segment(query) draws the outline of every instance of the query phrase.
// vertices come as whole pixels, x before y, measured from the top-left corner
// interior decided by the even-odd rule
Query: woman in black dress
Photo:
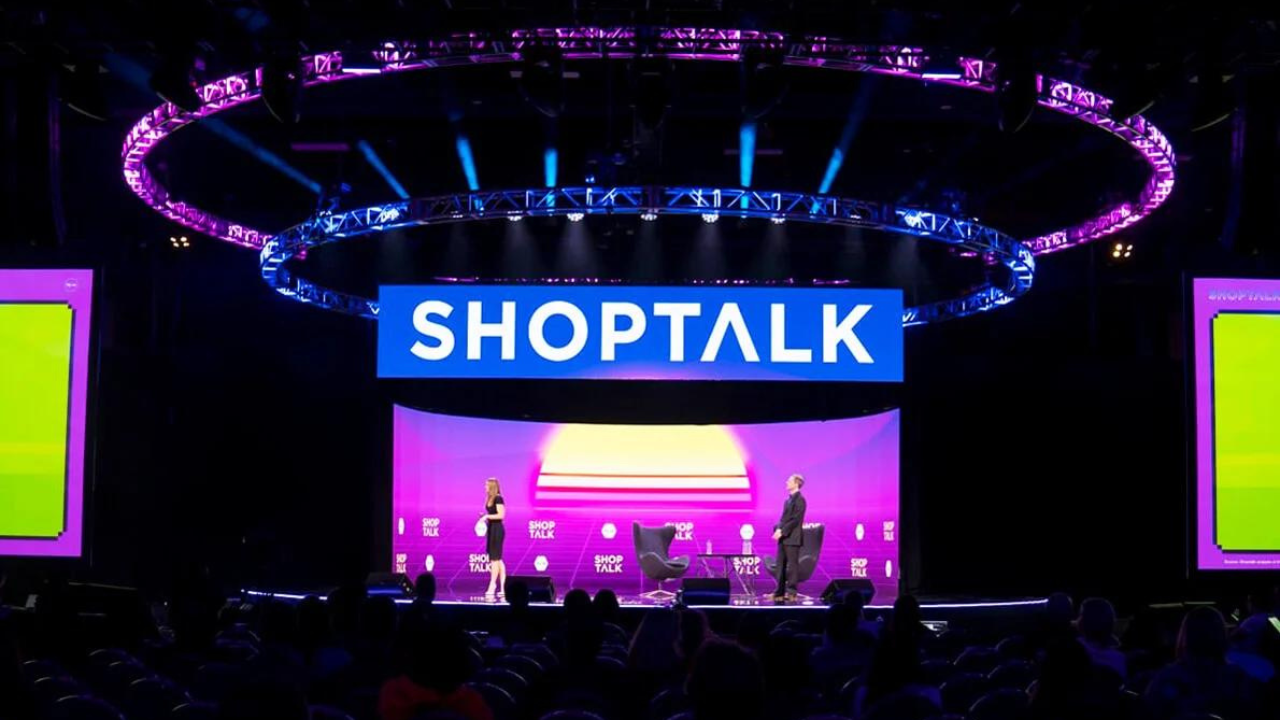
[[[485,481],[486,498],[485,503],[485,510],[482,515],[486,522],[486,551],[489,559],[490,573],[490,583],[485,594],[487,598],[502,597],[506,579],[506,571],[503,557],[505,505],[502,497],[499,483],[496,478],[490,478]]]

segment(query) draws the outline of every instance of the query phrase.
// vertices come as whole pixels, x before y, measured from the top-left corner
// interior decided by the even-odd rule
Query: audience
[[[1127,677],[1126,655],[1119,649],[1119,642],[1114,633],[1116,618],[1115,610],[1108,600],[1097,598],[1090,598],[1081,603],[1080,614],[1077,624],[1081,643],[1087,651],[1092,663],[1115,673],[1121,682]]]
[[[1159,720],[1197,713],[1215,714],[1226,720],[1254,718],[1258,716],[1261,691],[1257,683],[1238,667],[1226,662],[1228,644],[1226,623],[1219,611],[1211,607],[1198,607],[1187,614],[1178,637],[1176,661],[1156,674],[1146,691],[1146,704],[1153,717]]]
[[[124,720],[171,720],[167,713],[144,710],[130,691],[131,680],[155,674],[177,683],[175,692],[211,706],[202,717],[242,720],[348,717],[360,720],[537,720],[557,710],[590,714],[603,720],[803,720],[821,715],[867,720],[950,717],[1025,717],[1034,720],[1159,720],[1215,716],[1224,720],[1260,720],[1280,717],[1280,634],[1271,623],[1275,600],[1268,592],[1250,595],[1240,626],[1230,633],[1220,612],[1201,606],[1185,616],[1175,645],[1157,611],[1139,612],[1119,642],[1115,608],[1100,597],[1083,601],[1074,624],[1071,598],[1056,594],[1038,623],[1024,636],[974,631],[934,638],[914,596],[901,596],[885,624],[864,619],[861,595],[850,594],[819,614],[794,614],[780,624],[773,613],[743,612],[733,640],[716,638],[701,610],[656,608],[624,615],[613,592],[570,591],[559,608],[537,608],[555,629],[545,635],[530,607],[528,586],[518,580],[507,583],[507,608],[484,614],[498,628],[483,641],[440,617],[434,605],[435,577],[418,577],[419,598],[403,607],[354,585],[292,604],[269,599],[256,605],[215,607],[199,573],[181,583],[169,616],[171,641],[152,631],[144,644],[89,657],[88,636],[63,583],[51,582],[34,612],[17,609],[0,618],[0,719],[51,720],[48,693],[79,693],[119,707]],[[634,632],[623,630],[624,618],[640,621]]]
[[[760,663],[750,651],[732,642],[713,639],[705,643],[694,658],[686,687],[695,720],[762,720],[765,716],[764,680]]]
[[[428,711],[447,711],[467,720],[493,720],[494,714],[483,697],[474,689],[463,684],[470,676],[469,645],[463,631],[443,626],[436,626],[418,631],[419,635],[406,645],[410,649],[404,673],[389,680],[382,686],[378,700],[378,712],[382,720],[411,720]]]

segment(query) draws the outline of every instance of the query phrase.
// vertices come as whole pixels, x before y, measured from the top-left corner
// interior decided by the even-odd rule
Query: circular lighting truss
[[[570,61],[656,57],[672,60],[739,62],[747,50],[758,48],[780,53],[784,65],[879,74],[988,92],[996,90],[995,63],[981,59],[936,57],[921,47],[857,44],[820,36],[795,36],[780,32],[693,28],[626,27],[567,27],[456,34],[438,40],[388,42],[368,52],[326,52],[302,59],[303,86],[412,71],[457,66],[520,62],[531,49],[555,48]],[[1050,253],[1102,238],[1136,223],[1159,207],[1172,191],[1175,177],[1173,148],[1163,133],[1139,114],[1125,119],[1111,115],[1112,100],[1072,83],[1036,75],[1037,104],[1103,130],[1121,139],[1145,159],[1151,172],[1141,192],[1133,199],[1110,206],[1083,222],[1021,240],[1033,255]],[[197,90],[202,106],[192,113],[167,102],[141,118],[126,136],[122,153],[124,178],[134,193],[155,210],[174,221],[215,238],[263,251],[273,234],[223,218],[173,197],[146,166],[147,155],[171,133],[202,119],[261,98],[263,68],[212,81]],[[720,213],[742,216],[755,210],[724,208]],[[827,198],[832,201],[887,208],[883,205]],[[954,223],[955,219],[931,213],[922,213]],[[815,197],[783,192],[784,197]],[[882,226],[904,232],[893,222]],[[473,198],[483,193],[448,197]]]
[[[260,254],[260,271],[265,282],[283,295],[312,305],[369,318],[378,317],[377,300],[322,287],[288,270],[285,263],[316,246],[407,227],[503,219],[562,216],[575,223],[590,215],[635,215],[650,222],[663,215],[693,215],[713,223],[722,216],[824,224],[871,229],[935,240],[966,256],[980,257],[988,267],[987,282],[959,297],[904,309],[903,324],[909,326],[966,316],[1005,305],[1031,289],[1036,264],[1029,248],[1009,235],[978,223],[920,209],[896,207],[890,204],[804,193],[701,187],[622,187],[582,186],[449,194],[339,212],[324,212],[267,240]],[[547,278],[520,282],[622,283],[618,280],[590,278]],[[714,280],[703,284],[766,284],[745,280]],[[441,281],[464,282],[475,278],[436,278]],[[830,284],[845,284],[849,281],[826,281]]]

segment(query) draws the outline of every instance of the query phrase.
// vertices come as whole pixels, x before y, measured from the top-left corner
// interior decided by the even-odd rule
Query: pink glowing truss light
[[[872,73],[939,83],[986,92],[993,92],[995,63],[980,59],[958,58],[954,68],[941,67],[922,47],[855,44],[832,38],[790,35],[782,32],[692,28],[571,27],[516,30],[490,33],[458,33],[442,39],[419,41],[389,41],[362,53],[325,52],[304,59],[304,85],[309,86],[374,75],[466,65],[520,62],[525,47],[554,45],[566,60],[596,60],[640,55],[678,60],[738,62],[746,48],[763,47],[782,51],[784,65]],[[1158,128],[1140,115],[1122,119],[1111,115],[1112,100],[1090,90],[1061,80],[1037,76],[1038,104],[1111,133],[1135,149],[1147,162],[1152,172],[1138,197],[1109,207],[1081,223],[1022,240],[1036,255],[1054,252],[1111,235],[1142,220],[1167,200],[1175,181],[1175,155],[1170,142]],[[126,136],[122,153],[124,177],[131,190],[150,206],[177,223],[231,243],[260,250],[272,234],[217,216],[173,197],[145,165],[148,154],[170,134],[193,122],[254,100],[261,96],[262,68],[217,80],[197,89],[203,104],[197,112],[188,112],[166,102],[139,120]]]

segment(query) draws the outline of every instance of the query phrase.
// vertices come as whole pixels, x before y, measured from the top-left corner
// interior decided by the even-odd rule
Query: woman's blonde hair
[[[486,481],[486,506],[490,505],[497,496],[501,495],[501,491],[499,481],[495,478],[490,477]]]

